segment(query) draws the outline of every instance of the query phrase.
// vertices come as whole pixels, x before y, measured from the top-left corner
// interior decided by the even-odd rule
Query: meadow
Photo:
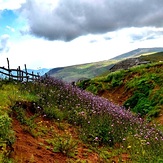
[[[109,95],[109,99],[113,99],[114,102],[119,104],[125,106],[125,108],[130,108],[131,111],[135,113],[140,115],[140,116],[149,120],[150,121],[161,113],[163,109],[163,63],[161,62],[157,62],[155,63],[151,63],[151,64],[135,66],[131,68],[126,70],[122,69],[117,71],[108,73],[102,76],[94,78],[90,80],[86,80],[76,84],[80,87],[80,88],[91,92],[94,94],[102,96],[108,98]],[[115,97],[114,99],[114,93],[117,98]]]
[[[77,132],[77,139],[86,144],[87,148],[98,154],[98,158],[97,162],[111,162],[115,160],[118,162],[143,162],[141,163],[150,162],[159,163],[163,162],[163,130],[161,124],[150,123],[139,115],[132,112],[123,106],[116,105],[105,98],[97,96],[89,92],[72,85],[50,77],[45,79],[43,78],[35,82],[21,82],[5,80],[0,81],[0,139],[0,158],[1,162],[17,162],[11,156],[12,151],[9,151],[17,140],[15,136],[12,123],[14,116],[22,125],[26,125],[25,130],[35,137],[48,134],[43,128],[38,130],[38,126],[36,124],[35,119],[40,116],[57,123],[60,129],[63,131],[66,124],[70,124]],[[53,152],[60,152],[68,158],[67,162],[84,162],[87,160],[77,159],[75,154],[78,142],[73,137],[64,135],[60,136],[55,132],[52,139],[47,139],[46,141],[49,146],[53,146]],[[26,112],[28,108],[23,106],[28,103],[33,105],[32,106],[30,111],[34,114],[26,116]],[[123,154],[127,155],[126,159],[122,158]]]

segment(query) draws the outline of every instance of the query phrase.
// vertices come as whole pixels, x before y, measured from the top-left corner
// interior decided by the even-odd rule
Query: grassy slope
[[[110,103],[107,104],[105,100],[91,94],[82,91],[70,85],[66,85],[59,81],[52,81],[50,80],[46,82],[34,83],[21,83],[4,81],[0,81],[0,155],[0,162],[4,161],[9,162],[38,162],[41,160],[47,161],[47,159],[65,162],[88,162],[92,163],[105,162],[142,162],[149,162],[149,160],[155,162],[163,161],[163,138],[160,131],[154,128],[156,125],[150,127],[148,123],[143,123],[141,118],[138,119],[127,111]],[[126,97],[132,97],[133,93],[137,89],[145,91],[147,99],[154,97],[152,102],[158,102],[158,107],[162,106],[162,95],[163,63],[149,65],[136,67],[129,70],[115,72],[102,77],[90,80],[87,84],[87,89],[94,90],[100,90],[101,95],[106,91],[112,91],[112,95],[115,96],[115,92],[119,90],[124,90],[123,95],[130,95]],[[109,108],[104,109],[109,104],[110,112],[105,111]],[[13,149],[10,147],[14,147],[14,153],[10,153]],[[155,107],[154,114],[157,113]],[[133,99],[128,102],[133,102]],[[33,150],[32,154],[29,152]],[[159,130],[162,128],[160,125]],[[43,157],[40,155],[46,155]],[[152,85],[152,87],[147,87]]]
[[[161,51],[163,48],[140,48],[124,54],[118,56],[109,60],[97,62],[85,64],[71,66],[58,68],[51,69],[48,73],[51,76],[56,78],[61,79],[67,82],[78,81],[79,79],[88,78],[90,79],[91,78],[95,77],[108,71],[112,65],[120,61],[128,58],[137,57],[142,54],[150,53],[154,52]]]
[[[0,162],[8,162],[12,163],[23,162],[48,162],[50,163],[54,161],[66,163],[67,162],[79,162],[81,161],[86,162],[86,160],[92,162],[98,162],[98,150],[91,148],[89,150],[89,145],[84,144],[78,138],[76,129],[65,121],[61,121],[58,119],[62,117],[62,113],[58,112],[57,108],[55,113],[51,112],[51,118],[47,118],[41,114],[39,109],[41,109],[42,101],[39,100],[43,98],[36,96],[37,91],[42,94],[44,89],[37,85],[30,83],[27,86],[26,83],[12,82],[6,80],[4,81],[0,81],[0,141]],[[115,153],[110,155],[110,157],[116,155]],[[21,89],[26,88],[26,86],[30,89]],[[35,89],[36,88],[35,92],[31,92]],[[84,154],[81,153],[84,151]]]
[[[56,72],[55,71],[55,69],[52,69],[49,73],[50,76],[61,79],[67,82],[77,81],[78,80],[84,78],[92,78],[108,70],[111,65],[117,61],[100,61],[102,62],[91,63],[79,65],[64,67]],[[53,73],[54,70],[55,73]]]
[[[134,112],[139,113],[143,116],[147,115],[148,119],[149,118],[153,116],[158,116],[159,113],[162,112],[163,108],[163,83],[163,63],[159,61],[163,61],[163,53],[157,53],[155,54],[147,55],[143,55],[139,57],[143,60],[146,60],[152,62],[151,64],[145,65],[136,66],[127,70],[120,70],[115,72],[109,73],[109,72],[104,75],[102,75],[93,79],[84,81],[80,83],[78,83],[79,87],[80,87],[87,90],[99,95],[107,98],[121,105],[125,105],[123,106],[130,107]]]
[[[85,93],[71,86],[65,90],[64,88],[64,84],[60,82],[54,82],[54,84],[50,84],[51,81],[44,83],[22,83],[3,81],[0,84],[1,88],[0,105],[0,158],[0,162],[36,162],[49,160],[49,162],[55,161],[70,162],[74,163],[81,162],[88,162],[93,163],[104,162],[109,163],[114,161],[119,162],[149,162],[149,160],[158,161],[163,161],[162,155],[163,147],[160,131],[153,129],[157,126],[150,126],[141,120],[124,110],[109,103],[109,107],[114,107],[107,113],[102,111],[101,109],[105,111],[106,101],[90,94],[85,92]],[[150,133],[150,137],[143,137]],[[97,112],[99,107],[101,107],[100,112]],[[96,110],[93,111],[94,106]]]

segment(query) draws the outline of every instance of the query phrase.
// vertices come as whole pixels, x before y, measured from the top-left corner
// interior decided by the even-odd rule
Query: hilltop
[[[163,48],[161,47],[157,47],[159,48],[139,48],[126,53],[120,55],[113,58],[111,59],[116,60],[118,60],[125,59],[133,57],[137,57],[143,54],[148,54],[160,52],[163,52]]]
[[[50,76],[68,82],[72,83],[70,82],[86,79],[90,79],[102,74],[108,71],[119,62],[128,59],[137,58],[141,56],[141,55],[159,52],[163,51],[163,48],[141,48],[134,50],[124,54],[118,56],[108,60],[90,63],[78,65],[64,67],[60,67],[52,69],[46,73]],[[132,62],[132,63],[130,66],[130,67],[136,65],[136,62]],[[146,60],[142,58],[141,61],[141,62]],[[128,62],[124,63],[125,64]]]

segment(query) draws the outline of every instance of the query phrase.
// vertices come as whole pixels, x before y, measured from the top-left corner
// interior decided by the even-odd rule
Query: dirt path
[[[67,133],[72,135],[74,140],[79,138],[75,131],[75,130],[76,129],[69,125],[70,126],[65,127],[65,130],[60,130],[53,121],[48,120],[42,117],[38,117],[35,121],[43,126],[47,128],[48,133],[43,135],[43,136],[34,137],[28,130],[26,130],[25,126],[20,124],[20,123],[14,116],[13,121],[13,128],[15,132],[16,140],[13,146],[14,150],[11,154],[11,156],[16,162],[17,163],[68,163],[70,160],[74,162],[77,160],[84,161],[90,163],[98,163],[99,159],[98,154],[92,151],[92,152],[89,151],[87,146],[81,142],[78,143],[76,155],[75,157],[70,158],[63,154],[58,152],[56,153],[51,150],[53,149],[47,149],[48,143],[45,141],[54,137],[53,132],[54,134],[53,130],[51,133],[50,128],[51,128],[57,133],[65,135],[66,131]]]
[[[18,120],[14,119],[13,123],[13,127],[16,135],[16,141],[13,146],[14,150],[13,154],[12,152],[12,157],[19,163],[49,163],[66,162],[66,157],[59,153],[57,153],[57,154],[51,151],[40,145],[40,143],[44,143],[44,139],[39,138],[35,138],[27,132],[24,131]]]

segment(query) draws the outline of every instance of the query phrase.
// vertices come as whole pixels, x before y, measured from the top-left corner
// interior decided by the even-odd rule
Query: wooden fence
[[[37,75],[32,72],[33,73],[28,73],[27,70],[26,63],[25,66],[25,70],[21,70],[20,67],[20,66],[16,69],[10,69],[9,59],[7,57],[7,60],[8,68],[2,67],[0,67],[0,74],[3,74],[0,77],[1,78],[8,78],[10,80],[26,81],[28,82],[29,81],[34,81],[40,78],[40,76],[38,73]]]

